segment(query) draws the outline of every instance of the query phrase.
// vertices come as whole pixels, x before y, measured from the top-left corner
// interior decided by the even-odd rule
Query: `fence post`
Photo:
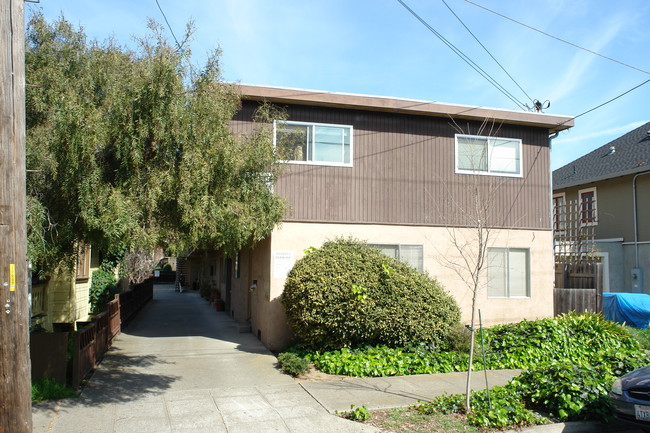
[[[603,272],[603,262],[599,262],[595,264],[595,276],[596,282],[595,280],[596,296],[596,303],[597,311],[602,313],[603,309],[602,300],[603,289],[604,285],[603,278],[604,277]]]
[[[73,356],[72,379],[72,386],[76,387],[81,383],[80,374],[80,364],[81,360],[80,339],[78,331],[73,333]]]

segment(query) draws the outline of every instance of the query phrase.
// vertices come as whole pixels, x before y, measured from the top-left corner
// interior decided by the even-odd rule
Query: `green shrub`
[[[485,330],[487,352],[485,365],[489,369],[511,368],[536,369],[552,363],[568,360],[579,365],[596,365],[606,369],[611,376],[618,376],[648,363],[648,358],[635,340],[629,336],[621,326],[605,320],[598,314],[568,314],[552,319],[545,319],[498,326]],[[440,349],[429,344],[411,344],[402,349],[383,346],[374,346],[309,353],[307,357],[321,370],[327,373],[355,376],[381,376],[441,373],[467,370],[469,344],[463,344],[466,337],[461,330],[451,336],[449,345],[461,351]],[[482,369],[484,364],[478,350],[473,368]]]
[[[642,349],[646,350],[650,350],[650,329],[640,329],[627,326],[626,325],[625,329],[632,337],[636,339]]]
[[[307,255],[297,261],[287,278],[282,299],[289,323],[295,334],[305,345],[314,349],[337,349],[345,347],[355,347],[367,344],[397,347],[412,343],[439,343],[445,340],[452,329],[459,324],[460,311],[456,302],[435,280],[405,264],[391,258],[357,240],[340,239],[326,242],[320,249],[311,249]]]
[[[102,265],[96,270],[92,274],[91,286],[89,292],[89,299],[92,314],[97,314],[103,311],[109,301],[110,302],[118,291],[117,281],[114,273],[112,269],[105,265]]]
[[[479,427],[499,428],[510,427],[519,427],[547,423],[546,419],[536,415],[533,411],[527,408],[522,400],[521,396],[513,385],[509,384],[503,387],[494,387],[489,392],[485,390],[473,392],[471,398],[472,413],[467,414],[467,423]],[[415,408],[418,412],[425,414],[446,414],[457,413],[462,414],[466,413],[465,396],[461,394],[451,395],[446,394],[435,398],[430,402],[424,403],[420,402]]]
[[[479,391],[472,394],[472,412],[467,415],[467,420],[469,424],[479,427],[499,428],[512,427],[520,427],[532,425],[548,423],[548,420],[535,414],[532,410],[526,407],[519,394],[509,384],[503,387],[495,387],[488,391]]]
[[[326,373],[362,377],[375,377],[420,374],[447,373],[448,372],[463,371],[467,369],[468,355],[446,351],[430,351],[422,350],[411,352],[402,349],[383,346],[368,346],[368,347],[352,349],[344,348],[334,351],[309,353],[308,357],[318,369]]]
[[[569,313],[555,318],[521,322],[513,324],[499,325],[489,329],[486,335],[486,344],[488,352],[488,367],[492,369],[509,368],[533,369],[558,361],[567,360],[579,365],[597,365],[607,369],[612,376],[619,376],[648,363],[648,358],[635,339],[630,336],[621,325],[605,320],[601,314],[585,313],[581,314]]]
[[[32,402],[37,402],[49,400],[56,400],[66,398],[74,398],[78,396],[77,392],[69,386],[60,384],[53,379],[45,378],[32,383]]]
[[[309,371],[310,368],[308,360],[307,360],[292,352],[284,352],[279,354],[278,359],[278,364],[282,372],[289,374],[295,377],[303,374]]]
[[[556,362],[549,365],[532,370],[527,370],[512,380],[513,386],[517,386],[520,394],[531,407],[543,410],[561,421],[591,419],[604,420],[610,413],[610,408],[607,396],[614,378],[611,374],[611,370],[606,366],[579,365],[572,361]]]
[[[167,272],[172,271],[172,265],[169,263],[165,263],[162,267],[162,271],[166,271]]]

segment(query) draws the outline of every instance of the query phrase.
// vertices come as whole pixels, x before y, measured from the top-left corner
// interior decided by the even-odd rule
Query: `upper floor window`
[[[90,277],[90,272],[91,250],[90,245],[85,244],[81,243],[78,247],[76,277],[77,280],[88,280]]]
[[[352,166],[352,136],[353,130],[352,126],[298,122],[275,122],[275,144],[281,158],[288,162],[301,163]]]
[[[578,191],[579,196],[580,220],[582,225],[597,225],[597,202],[596,187],[592,188],[584,189]]]
[[[388,256],[408,264],[423,273],[423,246],[416,244],[367,244],[370,246],[377,249]]]
[[[456,135],[456,172],[460,173],[518,177],[522,176],[521,162],[522,144],[521,140],[504,138],[463,135]]]

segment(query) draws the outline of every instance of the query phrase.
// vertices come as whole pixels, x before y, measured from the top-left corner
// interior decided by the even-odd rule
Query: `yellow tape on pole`
[[[10,277],[10,291],[15,291],[16,289],[16,277],[15,264],[11,264],[9,265]]]

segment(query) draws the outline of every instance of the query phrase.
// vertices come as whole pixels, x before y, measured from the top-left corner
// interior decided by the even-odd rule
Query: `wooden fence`
[[[90,323],[80,329],[74,334],[72,376],[72,387],[78,387],[85,376],[94,369],[103,356],[110,347],[114,339],[121,331],[121,326],[126,326],[153,296],[153,280],[149,279],[143,283],[135,286],[129,291],[116,295],[114,300],[108,303],[107,308]]]
[[[556,263],[555,268],[554,312],[555,316],[573,311],[580,312],[602,312],[602,264],[598,262],[589,262],[587,263]]]
[[[142,283],[135,285],[131,290],[119,294],[120,306],[120,312],[121,322],[123,326],[126,326],[137,314],[153,297],[153,279],[149,279]]]

